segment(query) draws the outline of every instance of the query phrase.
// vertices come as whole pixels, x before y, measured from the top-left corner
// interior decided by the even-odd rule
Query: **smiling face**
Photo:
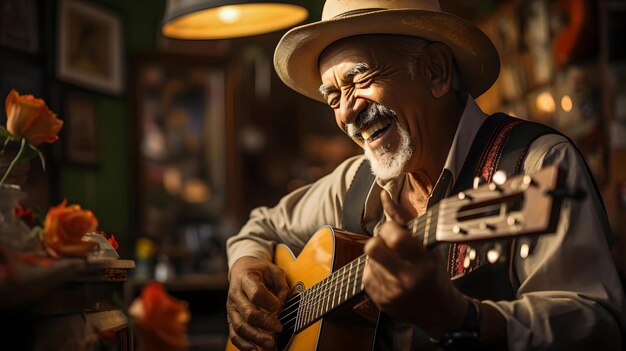
[[[373,171],[379,178],[390,179],[404,172],[420,172],[437,164],[442,165],[441,159],[434,162],[433,157],[440,157],[440,153],[430,151],[442,146],[438,138],[441,134],[439,94],[433,90],[437,70],[432,71],[432,57],[425,42],[386,36],[360,36],[345,39],[331,45],[320,58],[320,71],[322,82],[320,92],[324,95],[329,106],[333,109],[338,126],[363,148],[373,167]],[[412,46],[411,55],[399,48]],[[415,54],[423,49],[424,54]]]

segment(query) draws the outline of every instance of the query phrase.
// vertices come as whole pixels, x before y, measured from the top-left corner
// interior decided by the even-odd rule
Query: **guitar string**
[[[312,297],[307,296],[308,300],[303,303],[309,307],[319,301],[313,297],[315,297],[319,295],[323,295],[330,290],[331,291],[340,284],[347,281],[348,285],[352,282],[352,278],[356,276],[352,274],[353,272],[358,274],[359,269],[365,264],[365,260],[361,259],[366,255],[363,255],[353,261],[358,261],[356,265],[349,269],[348,270],[348,265],[342,267],[337,271],[322,280],[307,290],[308,291],[313,291],[314,287],[318,287],[325,282],[330,281],[328,280],[332,279],[336,280],[328,284],[321,290],[315,291]],[[334,279],[335,278],[340,275],[344,275],[345,271],[349,271],[349,276],[338,279]],[[283,309],[286,310],[290,308],[297,304],[293,304]]]
[[[355,284],[357,279],[360,277],[360,267],[365,265],[365,260],[361,260],[356,266],[348,270],[349,274],[347,278],[342,281],[347,282],[347,287],[348,289],[353,280],[352,278],[356,278],[354,280]],[[286,318],[289,318],[293,313],[303,309],[305,307],[299,307],[294,310],[286,315],[280,317],[281,323],[285,324],[293,322],[297,319],[297,315],[288,321],[284,322],[282,321]],[[337,284],[332,284],[323,290],[318,292],[314,295],[319,295],[330,290],[335,290],[329,287],[336,287],[340,283],[338,280]],[[306,303],[307,307],[311,307],[318,303],[320,299],[311,299],[312,303]],[[323,310],[320,316],[326,313],[332,309],[323,308]],[[310,317],[316,317],[311,320],[313,320],[319,317],[316,311],[311,311],[315,313]],[[297,304],[294,304],[283,310],[286,310],[293,307]],[[334,273],[344,272],[347,270],[339,270]],[[363,255],[354,261],[360,260]],[[353,294],[350,298],[354,296]]]
[[[349,275],[347,277],[343,277],[341,280],[337,279],[333,282],[328,284],[321,290],[315,292],[312,297],[307,296],[308,300],[302,304],[310,307],[319,301],[313,297],[320,295],[323,295],[330,290],[331,291],[336,288],[338,284],[342,284],[347,281],[348,285],[352,282],[352,278],[356,276],[353,274],[353,272],[358,274],[358,269],[366,263],[362,260],[350,269],[346,269],[347,265],[340,268],[340,269],[316,284],[312,287],[306,290],[308,291],[312,291],[314,287],[323,282],[330,280],[331,278],[335,278],[339,275],[344,275],[345,271],[349,271]],[[281,316],[281,320],[297,311],[298,309],[302,309],[303,307],[297,309],[284,316]],[[283,310],[287,310],[294,307],[298,303],[288,306]],[[363,255],[353,261],[359,261]]]
[[[456,213],[451,213],[447,215],[438,216],[434,217],[436,223],[441,219],[446,220],[446,217],[463,216],[468,216],[497,209],[501,207],[501,204],[497,204],[486,207],[463,211]],[[418,221],[426,216],[438,212],[444,212],[440,210],[445,210],[445,208],[439,205],[435,208],[434,208],[425,214],[410,221],[407,224],[417,221],[419,225],[414,230],[418,237],[426,233],[416,233],[418,232],[426,227],[426,220],[421,223]],[[321,290],[317,291],[315,295],[319,295],[333,290],[341,281],[334,284],[333,283],[329,284]],[[325,282],[332,277],[337,277],[333,274],[344,271],[338,270],[338,271],[321,280],[306,291],[310,291],[319,284]],[[286,310],[293,307],[297,304],[293,302],[297,297],[295,295],[293,299],[288,300],[289,305],[282,310]],[[442,225],[436,225],[432,228],[441,228],[445,226],[449,226],[449,224],[444,224]],[[359,261],[357,268],[362,264]],[[351,274],[348,278],[349,281],[352,276]],[[361,259],[361,255],[357,260]],[[301,308],[297,308],[295,312]],[[457,200],[460,201],[467,201],[465,200]],[[301,296],[304,294],[298,294]],[[287,315],[293,314],[293,312]]]

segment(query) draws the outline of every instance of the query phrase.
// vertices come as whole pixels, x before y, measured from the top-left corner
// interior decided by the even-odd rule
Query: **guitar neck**
[[[367,255],[362,255],[340,268],[308,289],[301,293],[300,304],[295,328],[297,332],[307,327],[318,320],[331,311],[363,292],[362,278],[367,259]],[[406,225],[414,237],[421,238],[424,246],[429,247],[433,246],[436,242],[435,237],[439,209],[438,205],[430,209],[423,215],[411,221]]]
[[[429,209],[426,213],[407,223],[406,228],[428,248],[440,242],[467,242],[550,233],[556,229],[561,199],[569,192],[562,188],[564,181],[563,172],[556,166],[549,166],[539,171],[534,175],[519,175],[503,182],[486,184],[445,199]],[[367,257],[362,255],[301,293],[297,312],[296,331],[300,331],[363,291],[362,277]]]

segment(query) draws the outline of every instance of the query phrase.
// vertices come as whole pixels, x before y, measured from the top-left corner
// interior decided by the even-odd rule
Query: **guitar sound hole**
[[[299,309],[301,296],[300,292],[296,292],[296,294],[289,298],[286,302],[284,308],[279,317],[281,322],[283,326],[282,332],[276,334],[276,340],[277,350],[282,351],[287,350],[290,344],[294,334],[297,315]]]

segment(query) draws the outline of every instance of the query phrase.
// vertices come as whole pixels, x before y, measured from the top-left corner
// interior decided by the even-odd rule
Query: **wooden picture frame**
[[[98,163],[98,148],[97,125],[96,101],[94,97],[86,93],[78,91],[71,91],[66,94],[64,102],[64,113],[61,117],[64,121],[64,125],[62,131],[64,135],[62,140],[64,147],[65,158],[67,162],[80,165],[91,166],[96,166]]]
[[[22,51],[31,54],[38,54],[40,51],[40,32],[39,9],[39,0],[0,0],[0,44],[6,47]]]
[[[103,93],[114,95],[121,95],[124,90],[124,60],[123,25],[121,16],[112,10],[81,0],[60,0],[58,6],[57,47],[57,76],[61,80]]]

